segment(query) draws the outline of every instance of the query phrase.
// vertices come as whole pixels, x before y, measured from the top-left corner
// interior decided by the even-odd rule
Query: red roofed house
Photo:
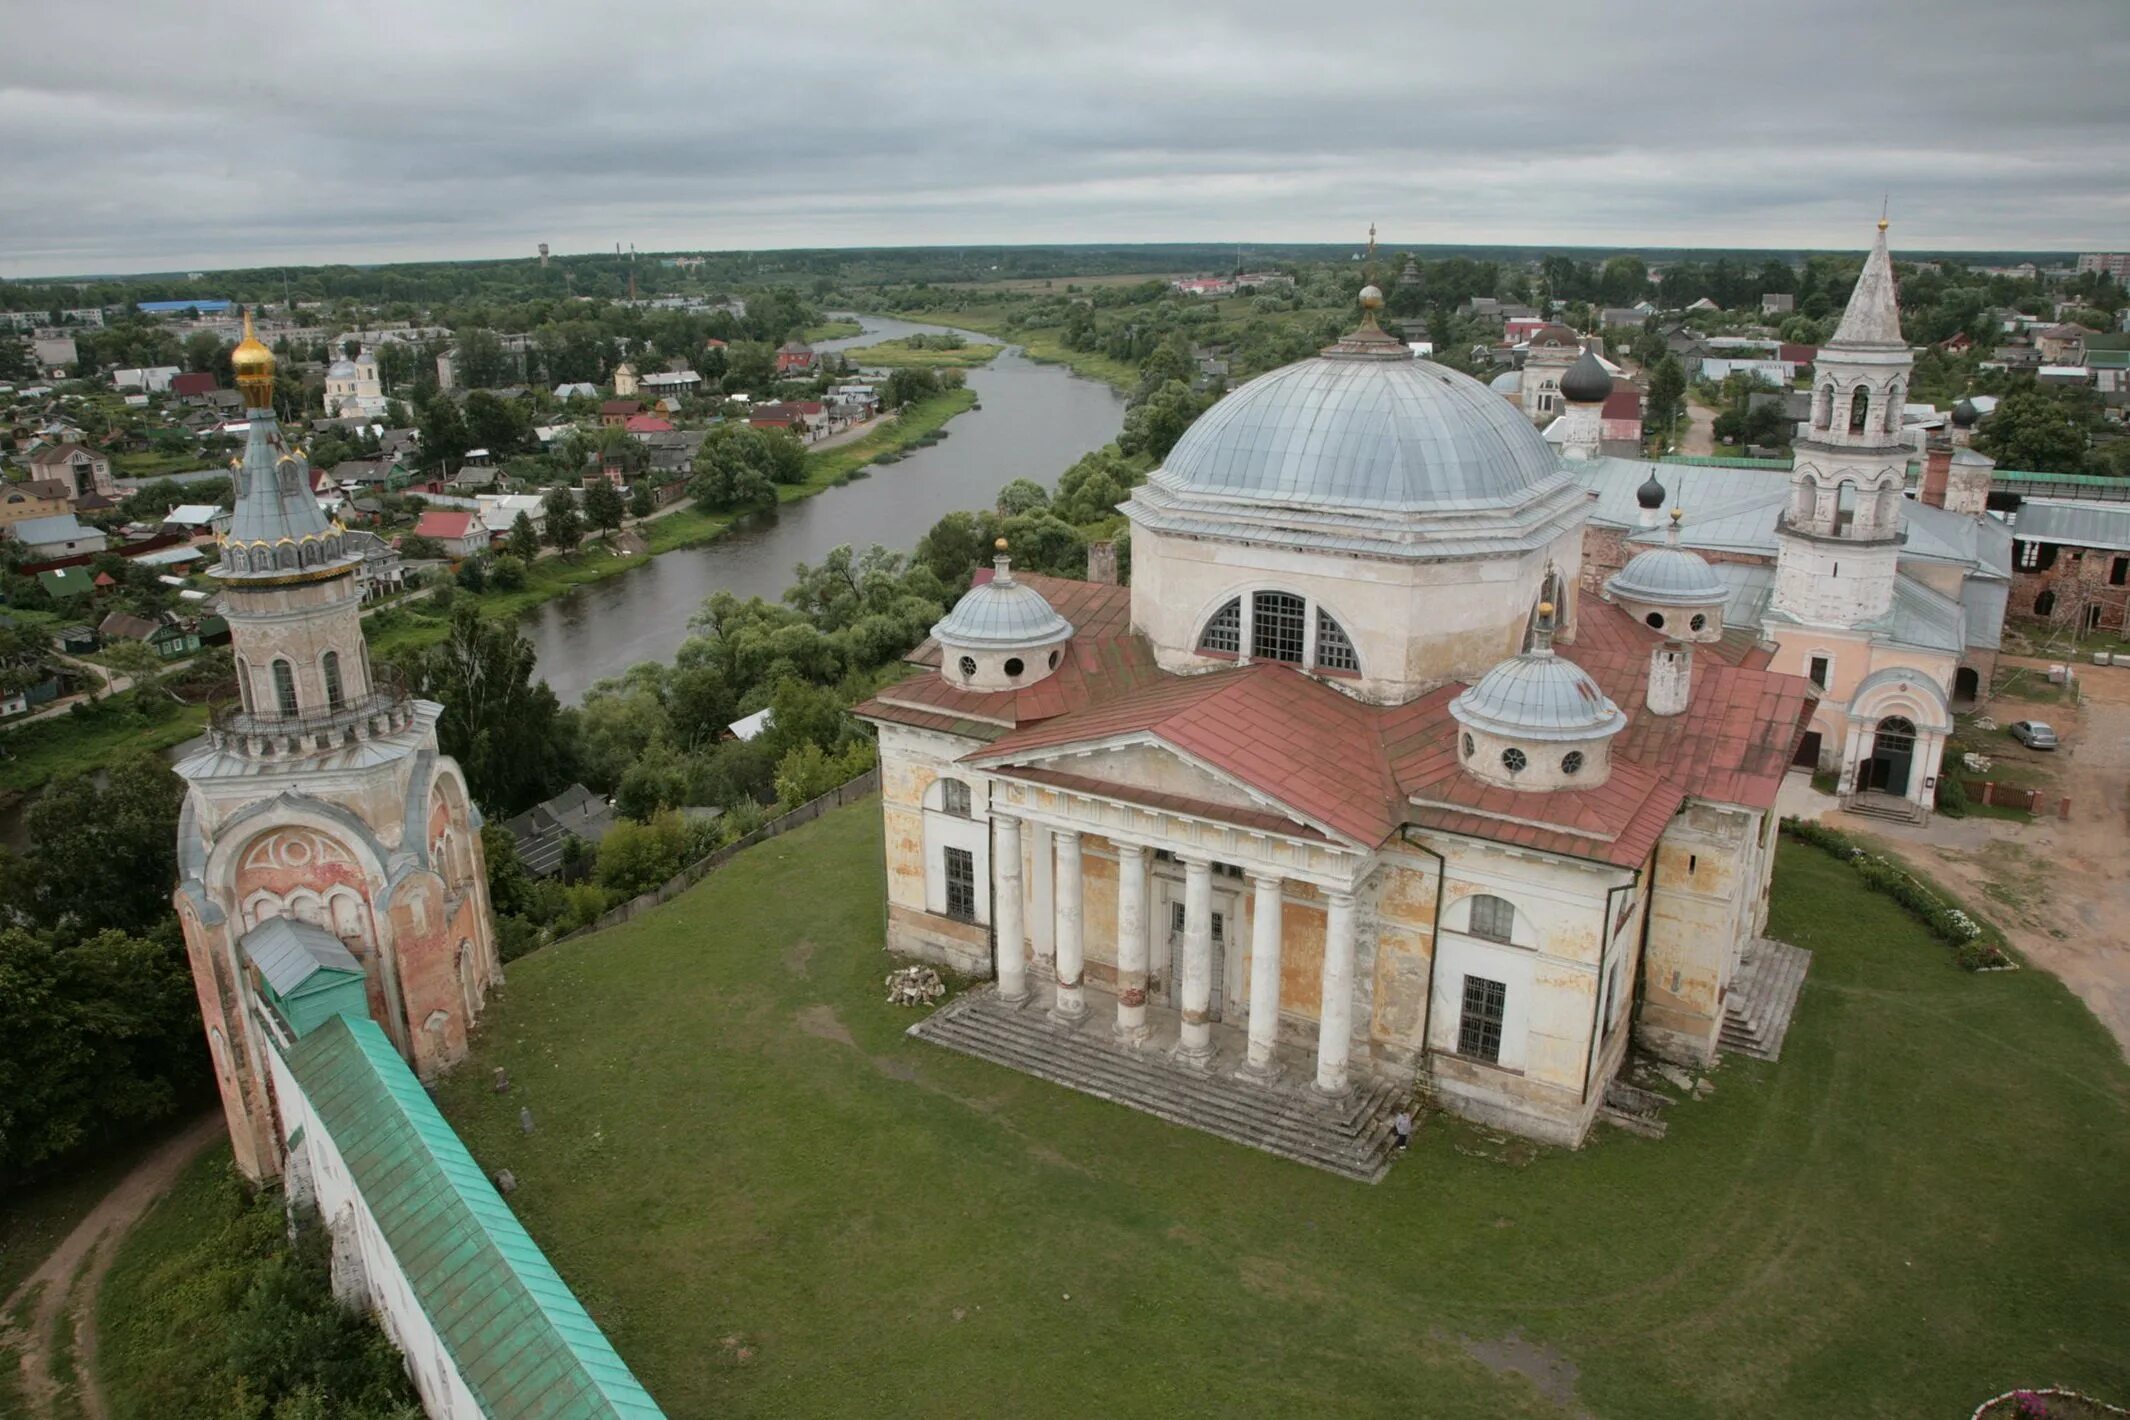
[[[749,422],[753,427],[783,429],[802,439],[818,438],[827,428],[828,418],[825,404],[819,401],[793,401],[756,405],[749,411]]]
[[[1600,410],[1600,431],[1601,445],[1607,453],[1613,452],[1615,445],[1628,454],[1639,452],[1643,438],[1641,393],[1633,387],[1620,381],[1606,398]]]
[[[185,402],[201,403],[219,387],[212,372],[189,372],[172,377],[167,393]]]
[[[777,375],[803,374],[815,368],[818,359],[811,347],[802,341],[794,340],[784,343],[775,353],[775,367]]]
[[[665,419],[651,414],[639,414],[627,418],[623,425],[624,430],[631,434],[660,433],[673,432],[675,426]]]
[[[457,510],[429,510],[422,514],[414,529],[414,536],[432,539],[441,544],[448,558],[457,559],[477,554],[489,547],[490,537],[477,512]]]
[[[1201,1127],[1359,1178],[1387,1168],[1387,1118],[1418,1079],[1449,1109],[1541,1139],[1577,1144],[1602,1108],[1630,1041],[1698,1066],[1726,1047],[1760,1053],[1778,1047],[1808,954],[1763,939],[1778,790],[1815,708],[1812,683],[1774,670],[1759,635],[1724,624],[1729,588],[1700,557],[1673,544],[1647,551],[1588,597],[1579,581],[1589,497],[1534,429],[1478,382],[1418,360],[1372,319],[1322,354],[1244,385],[1198,422],[1130,501],[1132,586],[1015,575],[1003,553],[912,656],[926,671],[884,688],[857,711],[879,731],[890,949],[997,979],[918,1024],[917,1035],[1172,1117],[1180,1094]]]

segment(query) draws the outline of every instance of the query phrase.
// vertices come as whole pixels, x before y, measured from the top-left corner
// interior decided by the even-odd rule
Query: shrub
[[[1850,864],[1869,887],[1894,899],[1942,941],[1955,948],[1955,961],[1967,971],[2010,965],[2010,958],[1987,934],[1983,926],[1963,910],[1940,897],[1928,884],[1888,858],[1868,853],[1845,834],[1815,822],[1785,818],[1781,826],[1784,833]]]

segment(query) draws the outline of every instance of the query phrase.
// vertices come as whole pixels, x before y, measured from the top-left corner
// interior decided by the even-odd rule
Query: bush
[[[1886,857],[1868,853],[1845,834],[1815,822],[1786,818],[1780,824],[1784,833],[1798,841],[1814,846],[1849,864],[1870,888],[1892,898],[1942,941],[1955,948],[1955,961],[1968,971],[2010,965],[2010,958],[1978,921],[1937,894],[1925,882]]]

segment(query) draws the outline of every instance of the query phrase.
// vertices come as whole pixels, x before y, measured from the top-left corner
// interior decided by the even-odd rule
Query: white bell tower
[[[1849,629],[1872,622],[1888,613],[1894,592],[1907,465],[1914,450],[1901,438],[1903,404],[1912,368],[1912,353],[1900,330],[1884,219],[1835,335],[1818,353],[1809,433],[1797,441],[1791,502],[1778,525],[1779,550],[1772,609],[1802,623]]]

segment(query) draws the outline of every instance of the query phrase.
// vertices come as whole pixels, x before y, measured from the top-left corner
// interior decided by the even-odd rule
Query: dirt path
[[[2071,799],[2071,816],[2024,825],[1983,818],[1939,819],[1913,830],[1839,814],[1828,815],[1828,822],[1895,841],[1924,869],[1992,915],[2027,961],[2056,975],[2087,1003],[2130,1059],[2130,939],[2122,925],[2130,920],[2130,877],[2123,860],[2130,833],[2130,669],[2080,667],[2084,700],[2077,712],[2077,727],[2067,738],[2058,782]]]
[[[219,1110],[203,1117],[161,1146],[120,1181],[0,1307],[0,1319],[12,1318],[34,1297],[34,1306],[17,1326],[0,1320],[0,1342],[18,1354],[30,1420],[50,1420],[61,1388],[54,1375],[54,1345],[63,1311],[73,1319],[72,1367],[78,1382],[77,1408],[89,1420],[105,1420],[106,1409],[95,1379],[97,1336],[95,1302],[120,1241],[149,1206],[170,1188],[184,1168],[222,1133],[225,1124]]]

